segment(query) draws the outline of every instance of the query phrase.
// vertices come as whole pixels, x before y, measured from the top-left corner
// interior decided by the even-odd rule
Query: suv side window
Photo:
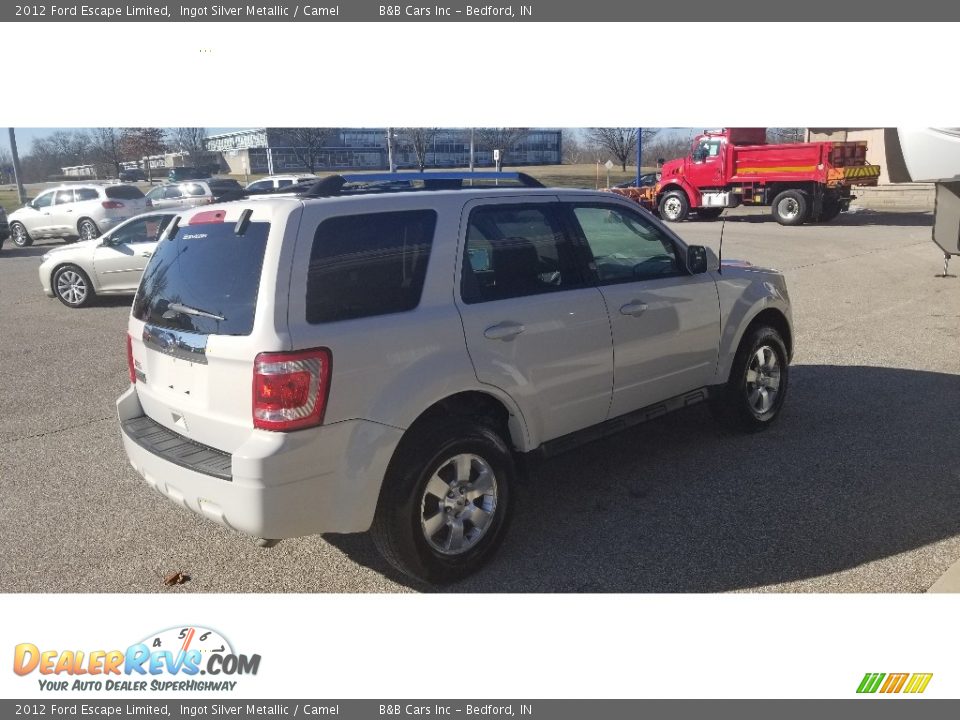
[[[57,190],[55,194],[54,204],[59,205],[71,203],[74,201],[74,190],[72,189]]]
[[[320,223],[314,236],[307,281],[306,306],[307,323],[315,324],[409,311],[417,307],[422,293],[437,217],[434,210],[415,210],[332,217]]]
[[[75,191],[75,198],[76,202],[95,200],[99,199],[99,192],[94,188],[77,188]]]
[[[181,198],[183,194],[179,186],[175,185],[164,186],[163,199],[176,199]]]
[[[53,200],[54,194],[53,192],[47,192],[36,197],[33,201],[33,206],[36,208],[42,208],[47,207],[51,205]]]
[[[682,273],[674,244],[666,234],[645,217],[620,206],[600,204],[575,204],[573,208],[573,213],[581,229],[592,257],[592,264],[595,268],[600,285],[628,282],[677,275]]]
[[[268,180],[261,180],[250,184],[249,189],[253,190],[268,189],[272,189],[273,185],[272,181]]]
[[[203,196],[205,193],[204,187],[198,183],[186,183],[181,186],[184,195],[195,196]]]
[[[545,293],[583,286],[583,279],[578,271],[574,249],[564,229],[555,204],[523,205],[519,203],[478,207],[471,212],[467,232],[460,294],[464,302],[470,304]]]

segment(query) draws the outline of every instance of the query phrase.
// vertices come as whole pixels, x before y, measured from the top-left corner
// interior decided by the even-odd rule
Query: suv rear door
[[[597,200],[594,195],[581,201],[564,203],[592,256],[592,270],[609,309],[615,351],[614,386],[610,417],[618,416],[713,383],[717,364],[720,329],[719,301],[714,277],[708,273],[692,275],[687,272],[681,245],[653,220],[623,204]]]
[[[254,359],[259,352],[288,349],[286,341],[278,336],[274,324],[276,317],[285,317],[286,304],[277,300],[287,297],[286,283],[278,290],[277,263],[283,245],[284,219],[260,204],[250,207],[238,204],[184,216],[172,238],[165,236],[157,243],[133,303],[130,326],[138,397],[146,415],[182,436],[231,454],[253,434],[251,391]],[[249,208],[254,212],[244,231],[237,235],[236,225],[242,211]]]
[[[509,394],[521,409],[535,442],[543,442],[601,422],[607,418],[613,379],[613,353],[610,325],[602,294],[584,276],[556,196],[525,196],[472,200],[465,205],[461,223],[461,254],[456,297],[469,351],[478,379]]]

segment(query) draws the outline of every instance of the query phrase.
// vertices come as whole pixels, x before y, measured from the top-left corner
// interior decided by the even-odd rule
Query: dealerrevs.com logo
[[[36,673],[40,689],[46,691],[233,691],[238,683],[237,677],[257,674],[261,660],[260,654],[247,655],[235,652],[231,643],[217,631],[199,626],[169,628],[149,635],[123,649],[68,650],[42,649],[31,643],[19,643],[14,650],[13,670],[17,675],[26,677]]]

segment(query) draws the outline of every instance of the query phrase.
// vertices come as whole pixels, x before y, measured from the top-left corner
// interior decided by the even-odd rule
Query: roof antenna
[[[725,227],[725,216],[722,221],[721,228],[720,238],[718,252],[718,274],[722,274],[722,249],[723,235]]]

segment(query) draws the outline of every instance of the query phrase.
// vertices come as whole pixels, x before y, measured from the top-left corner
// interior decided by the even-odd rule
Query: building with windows
[[[299,129],[283,128],[256,128],[209,136],[205,148],[221,160],[221,166],[231,174],[273,174],[307,170],[307,150],[302,141],[302,133]],[[330,130],[315,153],[319,170],[374,170],[388,168],[387,128],[337,128]],[[513,166],[560,164],[562,149],[562,130],[531,128],[524,130],[510,148],[504,148],[506,164]],[[462,128],[439,129],[432,138],[425,160],[428,167],[437,168],[467,167],[470,163],[471,130]],[[394,133],[394,162],[400,168],[417,168],[417,155],[401,133]],[[484,147],[474,138],[474,164],[478,167],[492,167],[494,163],[492,148]]]

